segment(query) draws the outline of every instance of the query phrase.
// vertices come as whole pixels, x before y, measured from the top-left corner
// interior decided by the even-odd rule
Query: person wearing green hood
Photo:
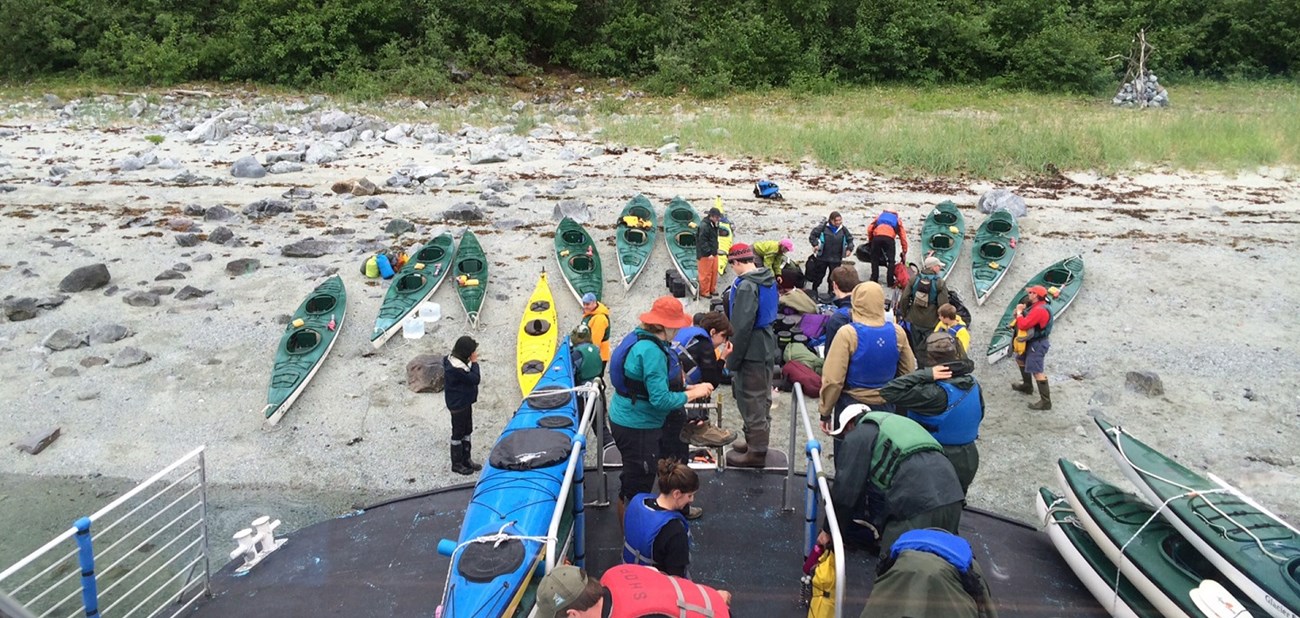
[[[976,474],[979,463],[979,453],[975,443],[981,422],[985,415],[985,405],[981,386],[972,374],[975,362],[959,357],[958,345],[951,334],[944,332],[934,332],[928,338],[926,344],[927,355],[931,366],[894,379],[880,389],[880,395],[899,412],[918,422],[942,445],[944,453],[956,471],[963,493],[967,492]]]

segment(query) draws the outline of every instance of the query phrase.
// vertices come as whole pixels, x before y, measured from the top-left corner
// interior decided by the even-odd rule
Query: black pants
[[[830,274],[836,268],[841,266],[842,262],[837,261],[833,262],[814,257],[807,262],[807,279],[814,292],[820,287],[823,281],[826,282],[828,294],[831,292]],[[818,300],[814,296],[814,301]]]
[[[895,265],[896,243],[894,238],[885,236],[875,236],[870,242],[871,277],[872,281],[879,283],[879,267],[884,266],[886,270],[887,287],[895,287]]]
[[[658,442],[659,447],[658,452],[660,458],[673,458],[683,463],[689,463],[689,445],[681,441],[680,436],[686,420],[686,413],[683,408],[669,413],[665,420],[661,436]]]
[[[472,406],[466,408],[457,410],[451,410],[451,435],[450,439],[453,444],[457,444],[461,441],[469,438],[473,430],[473,425]]]
[[[623,466],[621,471],[619,497],[628,501],[635,495],[652,491],[656,480],[660,438],[663,432],[663,428],[649,429],[638,429],[628,428],[611,421],[611,429],[622,459]]]

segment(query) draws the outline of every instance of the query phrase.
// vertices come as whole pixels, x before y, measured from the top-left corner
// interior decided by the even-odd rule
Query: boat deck
[[[445,584],[449,560],[435,551],[439,539],[456,538],[473,485],[461,485],[377,505],[357,514],[318,523],[287,535],[288,543],[244,576],[234,575],[235,563],[228,564],[213,576],[213,598],[200,601],[191,615],[206,616],[264,615],[277,616],[357,615],[362,616],[434,616]],[[796,511],[781,511],[782,475],[733,470],[702,472],[697,504],[706,510],[704,517],[692,523],[692,576],[698,581],[734,592],[733,616],[804,617],[808,611],[798,606],[803,534],[802,477],[793,479],[790,487]],[[1055,552],[1046,536],[1027,525],[968,508],[962,519],[961,535],[969,540],[987,575],[1000,616],[1004,618],[1052,616],[1107,616]],[[622,541],[613,508],[587,507],[588,570],[600,572],[619,561]],[[858,616],[864,606],[876,563],[865,551],[849,551],[844,617]],[[594,499],[601,475],[590,472],[586,478],[587,498]],[[617,486],[617,473],[608,475],[611,489]]]

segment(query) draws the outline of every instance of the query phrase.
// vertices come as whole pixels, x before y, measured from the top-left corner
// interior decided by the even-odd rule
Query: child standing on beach
[[[445,402],[451,416],[450,453],[452,472],[469,476],[483,467],[471,460],[471,435],[473,428],[472,406],[477,400],[480,372],[478,362],[477,343],[471,336],[461,336],[454,344],[452,352],[443,361],[445,376]]]

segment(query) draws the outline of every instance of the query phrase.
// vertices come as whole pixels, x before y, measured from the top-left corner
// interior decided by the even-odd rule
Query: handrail
[[[808,466],[807,471],[809,481],[816,480],[817,493],[825,510],[829,530],[832,540],[833,559],[835,564],[836,582],[834,593],[834,618],[841,618],[844,604],[844,589],[847,583],[843,540],[837,516],[830,498],[830,489],[822,468],[821,455],[821,442],[814,437],[813,429],[804,400],[802,386],[795,382],[792,392],[792,416],[797,416],[801,419],[807,440],[805,448]],[[805,531],[804,555],[808,556],[815,541],[813,530],[816,525],[816,502],[813,496],[811,481],[806,489],[805,512],[805,520],[810,522]],[[793,470],[793,460],[790,466]]]
[[[547,533],[546,548],[546,573],[557,565],[556,546],[560,524],[569,501],[567,497],[574,483],[575,474],[583,468],[583,461],[585,454],[586,434],[591,424],[598,392],[595,382],[591,380],[575,391],[587,393],[587,398],[579,424],[575,431],[571,452],[566,465],[566,471],[559,491],[556,504]]]

